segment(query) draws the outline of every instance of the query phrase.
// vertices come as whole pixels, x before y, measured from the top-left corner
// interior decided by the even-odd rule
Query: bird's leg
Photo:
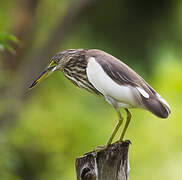
[[[115,108],[119,118],[118,122],[115,127],[111,135],[106,144],[106,148],[111,144],[113,139],[115,136],[123,121],[123,118],[120,112],[118,107]]]
[[[126,108],[125,109],[127,113],[127,117],[126,122],[124,128],[120,137],[120,140],[123,140],[125,134],[131,119],[131,115],[130,111]]]

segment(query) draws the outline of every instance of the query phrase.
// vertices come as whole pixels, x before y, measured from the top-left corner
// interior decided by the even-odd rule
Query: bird
[[[59,52],[53,57],[48,65],[45,69],[33,82],[29,87],[31,89],[36,86],[44,79],[55,71],[61,71],[65,76],[69,80],[78,87],[86,90],[99,96],[104,98],[116,111],[118,117],[118,121],[112,133],[106,143],[104,147],[108,147],[112,142],[115,136],[122,124],[124,119],[119,109],[123,107],[126,112],[126,120],[119,140],[123,141],[124,137],[132,116],[129,110],[131,108],[138,108],[146,110],[150,112],[156,116],[160,118],[167,118],[171,112],[170,107],[166,100],[160,95],[139,75],[136,72],[123,62],[110,54],[98,49],[69,49],[64,51]]]

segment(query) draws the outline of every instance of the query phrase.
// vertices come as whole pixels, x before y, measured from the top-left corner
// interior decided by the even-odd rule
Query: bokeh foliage
[[[6,49],[10,51],[12,53],[14,53],[14,51],[10,44],[11,42],[12,44],[12,42],[17,44],[18,42],[17,38],[14,36],[10,34],[6,33],[4,33],[0,32],[0,50],[1,52],[5,50]]]
[[[51,179],[55,180],[62,179],[66,180],[75,179],[74,161],[76,157],[91,150],[97,146],[105,143],[117,120],[114,110],[104,100],[74,86],[59,72],[55,73],[37,88],[30,91],[22,87],[23,79],[22,74],[27,58],[33,53],[41,50],[58,22],[64,20],[64,15],[69,9],[69,4],[77,1],[57,0],[34,1],[37,5],[34,11],[33,21],[31,29],[31,38],[21,38],[14,27],[18,19],[16,13],[21,7],[23,1],[3,0],[0,9],[0,26],[3,32],[15,33],[20,41],[17,46],[23,49],[22,60],[16,62],[16,58],[19,54],[11,55],[12,59],[6,65],[7,54],[1,56],[0,85],[1,98],[0,105],[0,120],[6,124],[1,123],[0,136],[0,179],[7,180],[46,180]],[[82,12],[77,24],[63,42],[54,51],[70,48],[95,48],[102,49],[114,55],[130,65],[152,85],[170,104],[172,111],[171,116],[166,120],[161,120],[146,111],[136,109],[132,109],[133,118],[126,135],[132,142],[130,149],[130,162],[131,170],[130,179],[146,179],[150,180],[159,179],[163,180],[182,179],[182,145],[181,141],[182,133],[181,129],[182,123],[181,119],[182,115],[181,107],[182,97],[182,68],[181,44],[182,36],[181,11],[182,3],[178,1],[156,1],[147,5],[145,1],[131,2],[118,0],[113,3],[109,1],[94,2],[91,7]],[[31,65],[34,60],[30,58],[31,81],[46,64],[42,64],[36,73]],[[23,98],[15,93],[9,93],[15,89],[23,94]],[[20,65],[18,66],[11,66],[12,62]],[[47,63],[52,55],[47,58]],[[159,9],[155,9],[156,3]],[[18,54],[19,49],[15,49]],[[16,67],[16,72],[12,67]],[[24,84],[28,85],[29,81]]]

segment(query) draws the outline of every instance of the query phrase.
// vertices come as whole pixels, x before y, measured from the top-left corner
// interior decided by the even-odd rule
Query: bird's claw
[[[123,138],[122,140],[120,139],[117,141],[115,142],[125,142],[129,144],[133,144],[132,143],[129,139],[124,140]]]
[[[125,140],[123,141],[129,144],[133,144],[132,143],[129,139],[127,139]]]
[[[94,150],[96,154],[101,151],[106,149],[108,147],[106,146],[97,146]]]

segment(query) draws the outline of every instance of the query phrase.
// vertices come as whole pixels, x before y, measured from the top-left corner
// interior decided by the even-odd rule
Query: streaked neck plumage
[[[101,95],[101,94],[89,81],[87,77],[86,71],[87,65],[87,60],[85,56],[87,52],[87,50],[83,49],[79,49],[75,50],[69,50],[69,52],[66,52],[64,56],[61,60],[61,67],[60,69],[64,74],[72,83],[81,88],[83,88],[90,92],[97,93],[95,94]]]

